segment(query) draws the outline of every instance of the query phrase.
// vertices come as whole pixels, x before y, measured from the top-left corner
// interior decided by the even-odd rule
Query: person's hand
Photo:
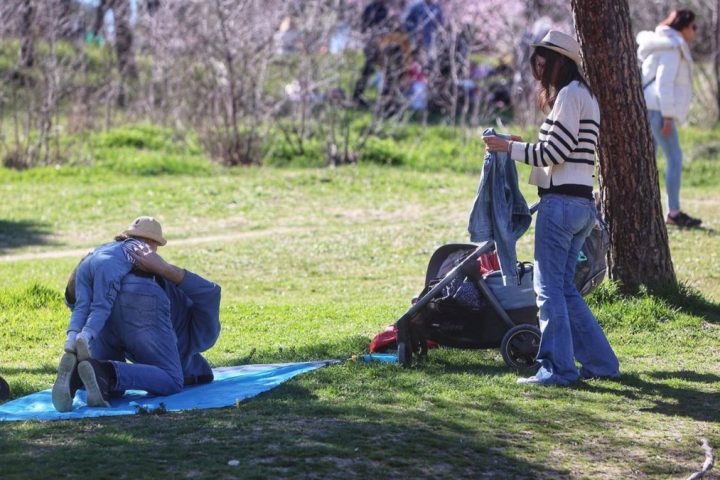
[[[139,269],[148,273],[158,275],[176,284],[180,284],[183,280],[185,276],[185,270],[167,262],[155,252],[144,253],[130,252],[135,261],[135,266]]]
[[[671,118],[663,118],[663,121],[661,130],[661,134],[663,137],[667,137],[672,133],[673,123],[673,119]]]
[[[135,266],[142,271],[153,274],[162,275],[167,270],[168,264],[166,261],[155,252],[146,253],[142,252],[132,251],[130,254],[135,261]]]
[[[511,140],[514,141],[522,142],[523,141],[521,136],[515,135],[511,135]]]
[[[487,152],[508,152],[509,146],[510,141],[503,138],[492,135],[490,136],[483,136],[482,139],[486,145]]]

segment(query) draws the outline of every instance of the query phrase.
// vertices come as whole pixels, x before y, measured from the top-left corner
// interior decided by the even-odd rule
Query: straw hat
[[[163,236],[161,224],[154,218],[149,216],[142,216],[135,219],[126,230],[122,232],[125,235],[135,237],[140,237],[152,240],[156,242],[161,246],[166,245],[167,241]]]
[[[581,67],[580,50],[579,43],[570,35],[554,30],[550,30],[542,39],[539,43],[530,44],[531,47],[543,47],[552,50],[569,58],[577,64],[579,68]]]

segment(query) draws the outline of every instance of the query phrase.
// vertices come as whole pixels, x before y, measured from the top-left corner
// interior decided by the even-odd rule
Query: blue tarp
[[[370,354],[361,355],[357,358],[364,362],[370,362],[393,363],[398,363],[397,353],[374,353]]]
[[[72,411],[63,413],[57,412],[52,405],[50,389],[35,393],[0,405],[0,421],[51,420],[58,420],[108,416],[130,415],[137,414],[139,407],[151,411],[160,407],[161,402],[167,411],[177,411],[195,409],[220,408],[234,405],[239,401],[249,398],[271,389],[299,374],[325,366],[336,361],[320,361],[316,362],[247,365],[214,369],[215,379],[211,384],[189,387],[176,394],[168,396],[151,396],[142,391],[127,391],[123,397],[111,400],[112,408],[88,407],[85,402],[85,390],[79,390],[74,400]]]

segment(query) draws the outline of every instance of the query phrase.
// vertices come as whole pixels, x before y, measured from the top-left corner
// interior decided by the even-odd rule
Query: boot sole
[[[73,371],[77,363],[76,356],[71,353],[64,353],[58,367],[58,371],[57,378],[52,389],[52,401],[56,410],[60,412],[67,412],[72,410],[73,398],[71,395],[71,380]]]
[[[95,407],[110,407],[111,405],[104,399],[96,377],[95,372],[92,366],[89,362],[83,362],[78,365],[78,372],[85,387],[87,396],[86,400],[88,406]]]
[[[91,356],[89,345],[86,339],[81,337],[77,339],[75,347],[76,349],[77,361],[80,362],[92,357]]]

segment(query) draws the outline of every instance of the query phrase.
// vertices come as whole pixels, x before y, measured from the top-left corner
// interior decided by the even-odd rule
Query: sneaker
[[[64,345],[64,351],[70,353],[75,353],[77,333],[73,331],[67,333],[67,337],[65,342]]]
[[[516,382],[517,384],[524,385],[539,385],[543,386],[548,384],[541,379],[536,376],[530,376],[532,377],[522,378],[518,378]]]
[[[84,330],[77,335],[75,342],[75,350],[77,357],[78,363],[88,359],[92,358],[90,347],[90,344],[93,338]]]
[[[109,399],[115,383],[115,373],[114,368],[110,362],[103,362],[90,358],[90,359],[80,362],[78,366],[78,372],[87,392],[87,405],[94,407],[110,407]]]
[[[52,389],[52,401],[56,410],[60,412],[66,412],[72,410],[73,399],[78,389],[82,386],[82,382],[78,373],[76,356],[72,353],[66,352],[63,355],[59,363],[57,377]]]
[[[694,218],[681,211],[674,216],[667,215],[665,224],[677,226],[683,228],[698,228],[702,223],[702,219]]]

